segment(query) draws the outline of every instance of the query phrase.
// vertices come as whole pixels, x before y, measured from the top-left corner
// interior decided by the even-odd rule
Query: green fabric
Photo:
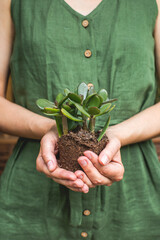
[[[116,124],[134,115],[144,109],[154,104],[156,91],[154,48],[153,32],[157,13],[156,1],[150,0],[103,0],[98,7],[85,17],[75,11],[62,0],[12,0],[12,16],[15,27],[15,38],[13,52],[10,62],[14,94],[16,103],[34,112],[40,113],[34,102],[39,98],[47,98],[52,101],[58,93],[67,87],[72,90],[82,81],[95,83],[96,89],[103,88],[108,90],[110,98],[118,98],[115,110],[113,111],[111,124]],[[73,192],[63,186],[56,183],[43,174],[36,171],[36,160],[39,150],[39,141],[20,138],[1,178],[0,187],[0,240],[68,240],[83,239],[80,232],[87,232],[89,240],[143,240],[160,239],[160,191],[159,184],[160,180],[158,159],[152,142],[148,141],[123,147],[121,151],[125,171],[124,180],[114,183],[111,187],[99,186],[91,190],[86,194]],[[84,53],[87,48],[93,52],[91,58],[85,58]],[[89,25],[86,29],[81,24],[84,19],[89,20]],[[87,216],[82,215],[85,209],[91,210],[91,215]],[[103,117],[97,124],[97,129],[104,125]]]

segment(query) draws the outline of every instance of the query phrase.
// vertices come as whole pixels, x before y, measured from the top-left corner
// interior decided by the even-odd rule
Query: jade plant
[[[46,99],[38,99],[36,103],[37,105],[45,115],[53,117],[56,121],[57,128],[59,136],[60,137],[75,129],[77,126],[81,126],[84,130],[92,132],[96,131],[95,130],[95,124],[96,118],[105,114],[109,114],[114,108],[116,106],[111,104],[118,99],[109,99],[107,91],[104,88],[96,92],[94,87],[91,83],[90,87],[85,83],[83,81],[77,88],[73,93],[68,88],[64,89],[64,93],[59,93],[56,98],[57,99],[53,102]],[[100,134],[99,135],[97,140],[100,141],[105,133],[110,121],[110,116],[108,116],[105,124]]]

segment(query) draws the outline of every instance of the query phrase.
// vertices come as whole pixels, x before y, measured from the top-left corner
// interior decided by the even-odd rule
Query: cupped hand
[[[119,181],[122,180],[124,172],[124,168],[122,163],[121,158],[120,150],[121,144],[118,138],[111,133],[109,131],[107,135],[109,139],[109,141],[105,148],[100,154],[99,156],[93,152],[91,151],[86,151],[84,152],[84,156],[79,157],[78,161],[82,168],[83,168],[84,172],[80,171],[76,171],[75,173],[77,177],[81,177],[81,178],[90,188],[94,187],[98,185],[102,185],[111,186],[113,182]]]
[[[58,151],[58,147],[57,144],[58,138],[53,130],[50,130],[49,132],[45,134],[43,138],[41,140],[41,144],[39,154],[36,161],[36,167],[39,172],[42,172],[50,178],[54,180],[56,182],[63,185],[72,190],[75,191],[87,193],[89,189],[88,185],[84,183],[81,179],[77,177],[75,173],[66,170],[59,167],[57,163],[56,155]]]

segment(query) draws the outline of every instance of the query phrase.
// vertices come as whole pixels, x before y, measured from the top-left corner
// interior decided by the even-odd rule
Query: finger
[[[84,184],[82,180],[78,179],[77,179],[74,181],[68,180],[58,179],[53,177],[52,179],[56,182],[60,184],[67,186],[66,187],[81,188],[85,185]]]
[[[69,189],[76,192],[82,192],[82,188],[76,188],[68,187],[68,189]]]
[[[102,166],[99,162],[99,156],[93,152],[91,151],[85,151],[84,154],[92,163],[98,170],[101,168],[102,168]]]
[[[113,181],[118,181],[122,180],[124,173],[124,169],[123,165],[121,161],[121,158],[120,151],[117,152],[113,159],[113,161],[109,162],[110,163],[104,166],[101,165],[98,160],[98,155],[91,151],[85,151],[84,154],[85,156],[89,158],[89,159],[92,163],[98,170],[101,174],[102,175],[112,180]]]
[[[40,151],[38,156],[36,160],[36,167],[37,171],[42,172],[48,176],[50,175],[50,172],[47,167],[46,164],[45,164],[41,154],[41,151]]]
[[[69,189],[73,191],[78,192],[88,193],[89,191],[89,189],[87,185],[86,185],[82,188],[74,188],[68,187]]]
[[[102,176],[98,170],[94,167],[92,163],[87,157],[83,156],[81,157],[79,157],[78,160],[79,163],[85,172],[87,176],[94,185],[108,185],[112,184],[112,181],[106,177]]]
[[[103,151],[100,153],[99,158],[99,163],[104,166],[104,165],[108,164],[111,160],[113,160],[114,157],[119,150],[120,148],[120,143],[118,139],[116,138],[111,139],[113,138],[111,138],[109,142],[107,144]],[[119,160],[121,160],[120,158]]]
[[[59,167],[57,167],[54,172],[51,172],[50,175],[52,178],[55,177],[53,178],[66,180],[71,180],[73,181],[77,179],[76,175],[72,172]]]
[[[89,191],[89,187],[85,184],[84,183],[82,180],[78,179],[75,181],[66,180],[60,179],[52,178],[54,181],[65,186],[70,189],[74,191],[78,191],[86,193]]]
[[[89,188],[85,183],[84,186],[82,188],[82,192],[87,193],[89,192]]]
[[[49,171],[52,172],[56,169],[57,165],[57,161],[55,155],[55,150],[56,146],[55,145],[55,141],[53,141],[49,138],[46,137],[42,138],[41,143],[41,154],[43,159],[46,164]]]
[[[42,172],[48,176],[48,177],[53,178],[53,177],[66,180],[72,180],[72,181],[77,179],[76,175],[74,173],[61,168],[57,167],[55,171],[54,172],[50,172],[47,167],[41,155],[41,152],[40,152],[37,158],[36,163],[37,170],[40,172]]]
[[[81,188],[67,187],[70,189],[74,191],[79,192],[88,193],[89,192],[89,188],[85,183],[84,186]]]
[[[113,181],[119,181],[123,179],[124,171],[124,167],[122,163],[119,159],[121,158],[120,153],[120,152],[119,150],[115,156],[114,155],[114,160],[112,161],[108,164],[104,166],[100,169],[101,174],[106,176]]]
[[[78,178],[82,180],[89,188],[94,188],[95,186],[90,180],[84,172],[80,170],[77,170],[75,173],[75,174],[77,177]]]

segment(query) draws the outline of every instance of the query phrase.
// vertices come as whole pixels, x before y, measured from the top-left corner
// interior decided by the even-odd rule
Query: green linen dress
[[[15,39],[10,64],[13,83],[13,89],[16,103],[40,115],[35,103],[38,98],[47,98],[52,101],[58,93],[67,87],[73,90],[77,84],[83,81],[87,83],[92,82],[97,89],[104,88],[108,90],[110,98],[118,98],[115,110],[113,111],[111,125],[117,124],[154,104],[156,91],[154,44],[153,32],[158,11],[155,0],[104,0],[88,15],[84,16],[75,11],[62,0],[12,0],[11,10],[15,29]],[[91,189],[88,194],[74,192],[48,178],[42,173],[36,172],[36,159],[40,146],[39,141],[30,139],[20,138],[17,144],[1,178],[0,187],[0,240],[76,240],[80,239],[101,240],[160,240],[160,190],[159,186],[160,180],[160,168],[155,149],[151,141],[147,141],[123,147],[121,151],[125,172],[123,180],[115,183],[111,187],[101,186]],[[97,122],[97,130],[105,124],[103,118]],[[91,50],[91,56],[85,57],[85,50]],[[82,24],[83,20],[88,20],[89,24],[86,28]],[[91,215],[85,215],[84,210],[89,210]]]

